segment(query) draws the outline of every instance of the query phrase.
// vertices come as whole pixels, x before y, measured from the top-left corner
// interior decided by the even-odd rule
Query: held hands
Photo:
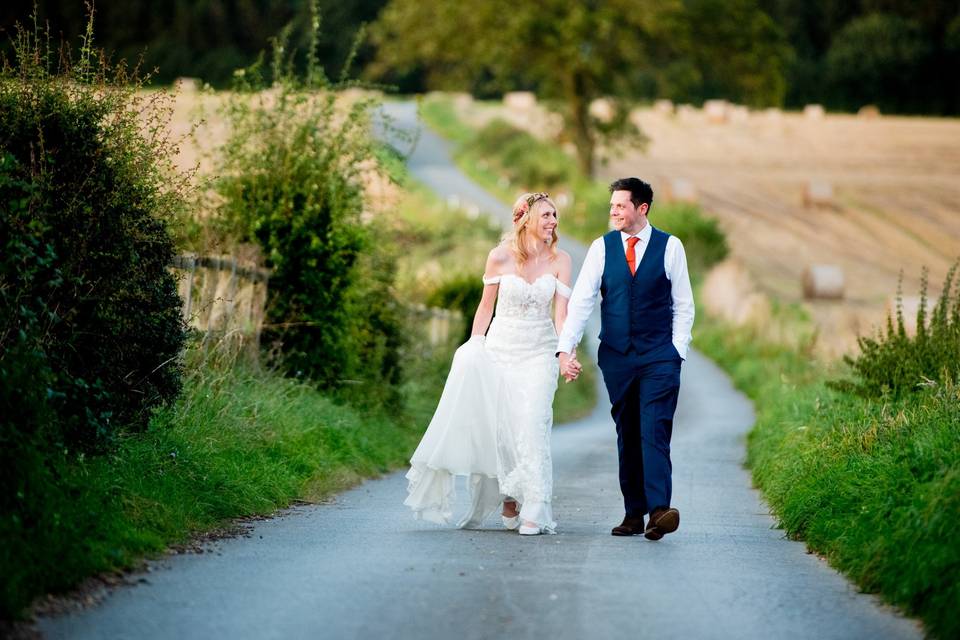
[[[577,359],[575,350],[570,354],[560,351],[559,356],[560,373],[568,383],[576,379],[581,374],[582,366]]]

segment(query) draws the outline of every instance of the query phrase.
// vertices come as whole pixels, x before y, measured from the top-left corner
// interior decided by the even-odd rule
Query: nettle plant
[[[165,124],[170,115],[169,96],[142,93],[137,71],[110,62],[92,46],[92,14],[76,61],[71,59],[68,46],[53,50],[48,32],[19,28],[13,37],[11,59],[4,59],[0,79],[0,379],[5,392],[45,405],[18,418],[4,412],[2,430],[7,444],[44,429],[47,439],[72,449],[101,450],[121,431],[145,429],[152,408],[177,396],[182,375],[178,359],[185,337],[175,279],[168,270],[175,248],[167,225],[182,208],[188,177],[177,173],[172,163],[175,145],[166,135]],[[18,389],[7,389],[7,375],[17,379]],[[34,376],[17,375],[27,361]],[[28,416],[54,415],[40,425]],[[26,389],[23,385],[40,385],[42,390]]]
[[[956,278],[960,260],[958,260],[947,273],[939,299],[931,312],[929,308],[927,272],[924,268],[921,280],[920,302],[916,318],[916,333],[909,335],[905,324],[902,306],[902,282],[898,285],[896,317],[888,315],[886,327],[874,337],[861,337],[858,341],[861,353],[855,357],[845,356],[844,360],[852,369],[857,379],[831,382],[831,387],[869,397],[888,395],[898,396],[930,386],[945,383],[956,383],[960,374],[960,293]]]
[[[222,198],[220,219],[240,240],[259,244],[271,270],[263,344],[289,374],[311,380],[325,388],[339,388],[352,383],[399,383],[402,309],[392,294],[393,262],[382,242],[374,244],[368,223],[363,220],[362,173],[378,167],[378,145],[372,133],[372,114],[377,102],[358,90],[350,101],[343,98],[342,90],[358,86],[346,80],[346,69],[338,82],[329,81],[316,57],[319,23],[314,3],[310,45],[304,74],[295,72],[294,55],[288,51],[289,27],[275,41],[269,69],[262,58],[252,66],[236,72],[234,90],[221,110],[230,126],[229,140],[219,151],[221,163],[218,191]],[[385,385],[363,384],[372,394]]]

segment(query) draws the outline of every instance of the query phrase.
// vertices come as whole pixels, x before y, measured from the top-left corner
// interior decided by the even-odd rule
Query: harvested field
[[[652,139],[645,153],[632,152],[599,170],[602,179],[635,174],[651,181],[656,191],[677,177],[691,181],[704,208],[720,218],[735,254],[764,291],[786,301],[801,301],[803,269],[815,263],[840,265],[847,281],[844,300],[805,302],[820,327],[821,346],[833,354],[849,348],[858,332],[869,333],[873,325],[882,320],[890,297],[895,293],[899,271],[904,271],[904,293],[909,296],[918,290],[922,265],[930,269],[932,285],[938,288],[950,264],[960,256],[960,120],[905,117],[866,118],[849,115],[827,115],[820,120],[790,113],[750,113],[748,117],[714,125],[700,111],[686,110],[671,116],[651,109],[634,112],[635,120]],[[812,181],[832,186],[832,202],[805,206],[804,190]]]

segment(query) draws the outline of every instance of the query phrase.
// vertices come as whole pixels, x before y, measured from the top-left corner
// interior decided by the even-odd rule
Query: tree
[[[686,0],[682,21],[674,27],[672,36],[658,56],[662,59],[659,86],[661,95],[677,100],[697,102],[712,98],[723,98],[756,107],[782,105],[786,92],[785,71],[793,53],[786,41],[785,34],[769,15],[758,9],[756,0]]]
[[[854,109],[865,104],[876,104],[885,110],[898,110],[915,106],[913,98],[917,93],[913,86],[931,52],[931,48],[917,23],[893,15],[876,13],[857,18],[849,22],[836,36],[826,56],[827,78],[840,102],[845,108]]]
[[[422,69],[431,88],[484,90],[533,89],[562,115],[565,135],[575,144],[579,166],[587,174],[593,173],[597,144],[640,134],[628,119],[624,98],[635,98],[641,93],[645,75],[658,76],[662,71],[662,51],[672,51],[677,57],[688,55],[690,47],[702,45],[690,37],[689,23],[691,14],[682,0],[596,0],[584,3],[549,0],[538,3],[513,3],[506,0],[492,0],[474,5],[447,0],[427,4],[412,0],[393,0],[385,7],[372,31],[379,53],[369,72],[380,77],[389,77],[391,72],[408,73]],[[590,104],[600,97],[612,97],[615,108],[612,120],[602,121],[590,115]],[[747,65],[758,83],[782,84],[782,75],[775,69],[766,75],[753,73],[753,66]],[[711,19],[736,27],[743,15],[717,10]],[[764,88],[750,92],[773,101],[783,90]],[[754,0],[735,3],[749,12],[758,13]],[[733,43],[747,52],[754,44],[748,37]],[[713,50],[729,51],[728,43],[718,42]]]

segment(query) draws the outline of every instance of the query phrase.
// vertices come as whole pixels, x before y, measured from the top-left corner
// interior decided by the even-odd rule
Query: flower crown
[[[546,199],[550,196],[545,192],[538,192],[530,195],[522,202],[518,205],[514,211],[513,221],[515,225],[519,219],[528,212],[535,202],[539,200]]]

